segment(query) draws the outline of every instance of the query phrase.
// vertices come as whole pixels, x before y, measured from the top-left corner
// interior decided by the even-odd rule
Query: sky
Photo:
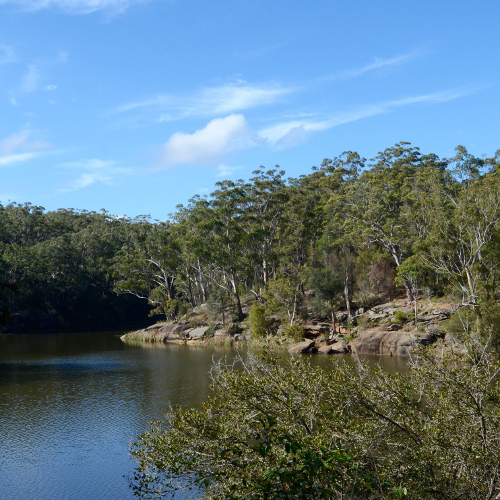
[[[499,0],[445,2],[441,0],[373,1],[317,0],[313,1],[209,0],[0,0],[0,202],[30,203],[50,209],[69,208],[99,211],[103,208],[118,216],[150,215],[161,221],[193,195],[209,195],[221,179],[251,179],[253,170],[278,166],[292,177],[310,173],[312,167],[351,149],[368,159],[400,141],[409,141],[423,152],[450,158],[459,143],[475,156],[493,156],[500,147],[498,115],[500,75]]]

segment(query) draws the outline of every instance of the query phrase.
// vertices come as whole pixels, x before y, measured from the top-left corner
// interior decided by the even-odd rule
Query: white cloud
[[[243,81],[204,89],[194,95],[188,96],[160,95],[152,99],[125,104],[110,112],[109,115],[141,110],[153,115],[155,120],[160,122],[177,120],[189,117],[201,117],[222,115],[274,103],[295,90],[288,88],[284,88],[275,84],[253,85]]]
[[[34,151],[50,148],[50,143],[40,140],[31,140],[32,130],[24,129],[7,137],[0,141],[0,153],[7,154],[17,151]]]
[[[243,167],[230,166],[222,164],[217,167],[217,177],[228,177],[230,176],[238,170],[241,170]]]
[[[332,76],[333,79],[343,79],[356,77],[373,70],[396,65],[406,62],[416,57],[418,53],[415,52],[401,55],[386,59],[382,59],[376,58],[373,62],[358,68],[354,68],[342,71]]]
[[[223,118],[217,118],[211,121],[202,129],[191,134],[180,132],[173,134],[163,146],[164,151],[158,166],[159,168],[183,164],[211,164],[218,161],[224,154],[245,149],[257,144],[258,140],[255,135],[250,129],[246,120],[242,114],[233,114]]]
[[[55,8],[69,14],[87,14],[98,11],[107,11],[119,13],[123,12],[131,6],[138,3],[144,3],[148,0],[0,0],[0,4],[12,4],[17,5],[28,11],[36,11],[44,9]]]
[[[48,91],[52,91],[58,88],[56,87],[58,86],[52,85],[47,85],[43,87],[43,90]]]
[[[12,164],[17,163],[24,162],[35,158],[43,154],[39,152],[31,152],[29,153],[22,153],[3,156],[0,156],[0,166],[8,166]]]
[[[283,148],[293,146],[303,141],[308,133],[320,131],[324,130],[347,123],[393,111],[396,108],[419,103],[437,103],[450,101],[464,96],[478,90],[479,89],[452,89],[446,91],[416,96],[412,96],[394,100],[360,106],[348,111],[340,112],[331,115],[323,120],[293,120],[276,124],[258,132],[258,136],[269,144],[279,148]]]
[[[111,160],[90,159],[73,162],[60,163],[59,167],[69,169],[84,170],[77,178],[67,182],[63,188],[58,190],[64,193],[74,191],[86,187],[95,183],[100,182],[109,185],[113,185],[113,180],[116,175],[130,175],[133,169],[120,167],[116,166],[116,162]]]
[[[28,73],[23,77],[22,82],[22,89],[27,92],[31,92],[37,89],[41,77],[40,73],[38,69],[35,65],[30,65]]]
[[[0,65],[9,63],[15,61],[14,53],[13,49],[9,46],[8,45],[0,44]]]

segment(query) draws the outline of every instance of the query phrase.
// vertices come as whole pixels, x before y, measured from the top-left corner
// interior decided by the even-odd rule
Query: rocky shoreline
[[[417,312],[417,327],[413,312],[402,299],[395,302],[374,306],[368,310],[358,309],[354,318],[349,319],[347,313],[339,313],[336,319],[339,326],[334,333],[330,323],[314,321],[301,324],[305,334],[305,339],[290,346],[288,351],[292,354],[343,354],[409,356],[417,345],[429,345],[441,338],[447,339],[446,329],[441,326],[460,306],[447,304],[420,306]],[[120,338],[125,342],[177,343],[182,344],[239,343],[251,341],[248,331],[248,325],[235,323],[230,325],[205,325],[184,319],[151,325],[147,328],[128,333]]]

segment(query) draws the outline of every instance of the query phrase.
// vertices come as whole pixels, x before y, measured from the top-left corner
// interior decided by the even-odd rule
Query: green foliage
[[[213,322],[221,320],[224,325],[227,320],[231,320],[235,314],[236,311],[234,301],[230,294],[225,289],[218,287],[214,287],[211,291],[207,303],[207,308],[209,316]]]
[[[294,342],[299,342],[303,340],[304,338],[305,331],[304,330],[301,326],[297,324],[292,324],[294,325],[287,325],[282,329],[283,333],[286,337],[290,339]]]
[[[259,302],[254,302],[249,316],[250,332],[251,336],[255,338],[262,338],[266,337],[269,332],[269,327],[268,322],[265,317],[265,307],[258,303]]]
[[[101,327],[103,322],[135,317],[145,318],[148,310],[171,319],[208,302],[211,321],[244,321],[245,298],[251,293],[260,300],[266,299],[266,318],[294,324],[311,311],[323,317],[332,317],[336,310],[370,306],[405,289],[409,300],[416,306],[419,292],[434,296],[452,288],[461,302],[477,309],[483,302],[500,300],[500,173],[497,157],[477,159],[460,146],[454,158],[447,160],[423,153],[408,143],[397,143],[368,161],[352,150],[323,161],[320,167],[297,179],[287,178],[281,169],[256,170],[251,180],[219,181],[210,196],[193,196],[185,206],[179,205],[167,221],[152,221],[147,215],[131,219],[73,209],[50,212],[29,204],[0,206],[0,282],[18,285],[22,292],[9,299],[9,309],[19,317],[47,316],[60,319],[62,324]]]
[[[407,321],[408,317],[408,315],[402,311],[398,310],[394,315],[392,319],[392,322],[400,325]]]
[[[338,363],[327,369],[314,367],[304,358],[284,360],[250,357],[236,365],[232,362],[215,364],[211,373],[214,392],[201,409],[175,409],[166,415],[166,424],[158,422],[134,445],[133,453],[139,464],[134,485],[137,493],[146,496],[155,492],[172,493],[183,486],[200,484],[203,498],[288,498],[308,498],[393,499],[401,497],[435,499],[465,498],[477,500],[500,494],[500,486],[496,480],[500,471],[498,429],[500,422],[500,364],[488,354],[487,347],[465,333],[461,351],[438,348],[420,352],[406,374],[388,374],[379,365],[372,368]]]

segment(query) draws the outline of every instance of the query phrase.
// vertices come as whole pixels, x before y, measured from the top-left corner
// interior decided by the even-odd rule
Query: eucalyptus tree
[[[153,312],[167,314],[172,313],[172,302],[176,293],[175,284],[178,274],[179,254],[180,250],[169,222],[159,223],[161,222],[151,223],[148,217],[141,216],[131,220],[127,226],[127,241],[117,254],[110,274],[115,280],[114,288],[117,293],[127,293],[146,300],[155,307]]]
[[[245,208],[247,201],[247,185],[241,180],[235,182],[226,180],[215,184],[219,188],[211,194],[210,207],[210,219],[207,223],[209,231],[210,245],[214,265],[212,281],[218,286],[228,291],[234,298],[240,320],[244,318],[241,301],[239,285],[249,276],[251,268],[248,249],[247,238],[244,227],[247,223],[245,216]]]
[[[428,239],[427,251],[424,255],[429,266],[449,280],[462,296],[462,304],[476,306],[480,291],[483,287],[492,268],[498,265],[498,260],[490,262],[490,268],[486,268],[485,253],[496,250],[489,245],[494,239],[500,219],[500,172],[491,172],[475,179],[470,178],[464,183],[460,183],[454,192],[450,190],[441,197],[436,208],[433,230]]]
[[[414,207],[416,203],[414,186],[416,176],[425,169],[441,169],[442,165],[434,155],[422,156],[418,148],[411,147],[409,143],[403,142],[378,154],[369,168],[362,173],[356,181],[345,185],[336,203],[337,211],[337,220],[341,221],[343,232],[352,236],[360,243],[368,247],[374,244],[384,248],[391,256],[397,266],[401,265],[404,259],[411,254],[412,248],[418,236],[414,223]],[[413,302],[413,295],[410,283],[404,283],[408,297]]]
[[[273,169],[268,171],[258,170],[252,172],[255,176],[247,186],[247,198],[245,210],[245,223],[244,228],[247,233],[249,244],[256,255],[256,275],[266,288],[269,280],[270,271],[276,264],[275,247],[278,241],[278,233],[284,222],[283,218],[289,196],[286,187],[286,182],[282,176],[286,173],[282,170]]]

